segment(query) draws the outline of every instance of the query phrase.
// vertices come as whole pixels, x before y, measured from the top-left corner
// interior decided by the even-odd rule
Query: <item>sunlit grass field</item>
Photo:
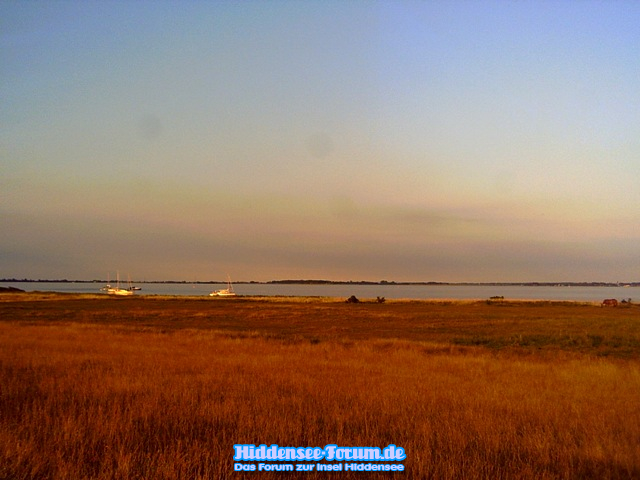
[[[5,479],[337,478],[348,479],[370,475],[379,478],[640,478],[640,307],[602,308],[592,304],[536,302],[448,302],[402,301],[350,304],[334,299],[216,299],[141,297],[119,299],[70,295],[0,295],[0,478]],[[234,473],[233,444],[264,444],[286,446],[384,446],[393,443],[407,450],[404,473]]]

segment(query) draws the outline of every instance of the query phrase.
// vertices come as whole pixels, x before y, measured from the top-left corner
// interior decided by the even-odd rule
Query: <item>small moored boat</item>
[[[232,286],[230,277],[228,274],[228,277],[227,288],[225,289],[216,290],[210,293],[209,296],[230,297],[237,296],[237,295],[234,291]]]
[[[127,289],[120,288],[119,272],[117,272],[117,283],[115,288],[110,284],[109,279],[106,286],[100,289],[110,295],[125,296],[129,296],[135,294],[131,288]]]

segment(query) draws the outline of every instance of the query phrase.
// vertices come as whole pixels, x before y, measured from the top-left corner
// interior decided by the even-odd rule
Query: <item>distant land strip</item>
[[[286,279],[284,280],[258,281],[233,281],[232,284],[293,284],[316,285],[417,285],[436,286],[440,285],[447,286],[535,286],[548,287],[552,286],[583,287],[640,287],[640,282],[448,282],[422,281],[408,282],[383,280],[379,281],[346,281],[299,279]],[[0,279],[0,283],[107,283],[108,281],[103,279],[85,280],[53,279],[27,279],[6,278]],[[175,280],[132,280],[132,283],[153,284],[223,284],[228,282],[219,280],[197,281]]]

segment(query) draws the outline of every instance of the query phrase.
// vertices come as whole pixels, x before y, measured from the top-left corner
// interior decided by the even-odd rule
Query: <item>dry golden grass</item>
[[[194,300],[50,298],[37,300],[0,302],[0,479],[254,478],[360,478],[363,473],[233,473],[233,444],[240,443],[292,446],[383,446],[394,443],[407,449],[406,472],[376,477],[435,478],[634,478],[640,477],[640,363],[638,359],[638,311],[563,304],[493,306],[484,304],[400,303],[379,305],[348,305],[336,302],[198,301]],[[537,345],[517,340],[517,335],[545,337],[548,343]],[[627,339],[623,349],[602,346],[615,336]],[[598,345],[586,342],[590,335],[601,335]],[[564,341],[566,336],[583,339],[585,343]]]

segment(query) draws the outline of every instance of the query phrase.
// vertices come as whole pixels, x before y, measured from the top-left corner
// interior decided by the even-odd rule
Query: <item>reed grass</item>
[[[586,306],[514,307],[511,315],[494,317],[483,305],[466,305],[448,317],[445,306],[420,305],[418,310],[398,304],[369,311],[361,305],[285,304],[266,307],[264,303],[231,304],[192,302],[152,302],[140,300],[96,304],[82,300],[29,303],[4,302],[0,314],[0,479],[138,479],[281,478],[360,478],[363,473],[233,473],[233,445],[239,443],[290,446],[384,446],[393,443],[406,449],[405,472],[376,477],[437,478],[640,478],[640,363],[635,355],[597,356],[598,348],[567,344],[543,348],[520,345],[496,348],[453,340],[493,331],[486,323],[495,323],[496,339],[513,336],[513,324],[551,337],[576,328],[571,322],[582,322],[587,332],[600,331],[604,337],[626,327],[626,336],[638,334],[623,314]],[[321,324],[330,329],[341,324],[343,329],[322,335]],[[387,323],[392,321],[400,337],[391,337]],[[298,305],[308,313],[301,319]],[[608,319],[610,326],[596,325]]]

